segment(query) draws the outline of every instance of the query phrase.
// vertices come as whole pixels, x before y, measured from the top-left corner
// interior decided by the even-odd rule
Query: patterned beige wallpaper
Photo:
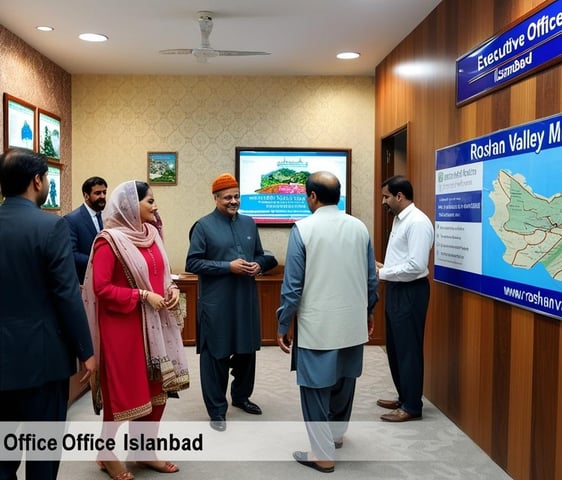
[[[178,151],[178,184],[174,186],[158,186],[153,189],[165,227],[165,240],[172,267],[176,273],[184,270],[189,228],[200,217],[215,208],[209,186],[213,178],[224,172],[234,173],[235,146],[302,147],[343,147],[352,149],[352,213],[364,221],[372,234],[373,222],[374,142],[374,79],[369,77],[261,77],[119,76],[74,75],[72,79],[73,147],[73,206],[81,202],[80,184],[90,175],[100,175],[109,182],[109,191],[120,182],[133,179],[147,179],[147,151]],[[260,228],[260,235],[265,248],[273,251],[280,263],[284,263],[289,228]]]

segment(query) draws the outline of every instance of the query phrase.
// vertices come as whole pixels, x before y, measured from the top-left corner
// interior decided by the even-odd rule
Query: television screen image
[[[236,147],[236,176],[240,186],[241,204],[239,212],[252,217],[258,225],[268,226],[289,226],[298,220],[306,217],[311,214],[306,201],[305,183],[310,174],[319,171],[328,171],[337,176],[341,184],[341,195],[338,208],[350,214],[351,149],[279,148],[253,147]]]

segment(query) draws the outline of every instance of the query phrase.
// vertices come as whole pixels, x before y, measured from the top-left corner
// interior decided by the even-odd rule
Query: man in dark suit
[[[91,248],[95,237],[99,231],[103,228],[101,214],[106,205],[107,183],[103,178],[94,176],[87,179],[82,186],[82,191],[84,199],[84,203],[79,207],[63,217],[68,221],[70,228],[73,254],[76,270],[81,284],[83,283]]]
[[[95,369],[92,342],[73,262],[68,223],[59,216],[40,210],[49,192],[48,166],[45,156],[26,149],[16,148],[0,155],[0,188],[5,199],[0,210],[0,422],[24,422],[32,426],[42,421],[65,422],[69,390],[69,378],[76,370],[76,358],[85,363],[86,373],[81,380],[85,381]],[[57,478],[59,459],[54,457],[46,461],[27,461],[25,467],[27,480],[49,480]],[[0,479],[14,479],[22,459],[18,458],[0,461]]]

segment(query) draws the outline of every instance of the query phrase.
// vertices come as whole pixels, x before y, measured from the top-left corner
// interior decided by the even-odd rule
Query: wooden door
[[[406,125],[385,137],[381,141],[381,183],[388,178],[395,175],[402,175],[407,176],[407,132],[408,126]],[[375,218],[380,218],[380,236],[374,241],[380,243],[382,255],[375,260],[383,262],[394,216],[382,207],[382,198],[374,198],[375,214]],[[383,345],[386,343],[385,335],[384,316],[384,282],[379,283],[379,292],[380,298],[375,313],[375,327],[370,344]],[[374,190],[380,192],[380,188]]]

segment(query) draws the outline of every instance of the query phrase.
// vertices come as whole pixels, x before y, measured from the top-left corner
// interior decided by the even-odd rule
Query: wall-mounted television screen
[[[252,217],[259,226],[289,226],[298,220],[306,217],[311,214],[306,201],[305,183],[310,174],[319,171],[328,171],[337,176],[341,184],[341,197],[338,206],[341,210],[350,213],[351,209],[350,189],[351,169],[351,149],[302,148],[236,147],[236,177],[240,185],[241,203],[239,213]]]

